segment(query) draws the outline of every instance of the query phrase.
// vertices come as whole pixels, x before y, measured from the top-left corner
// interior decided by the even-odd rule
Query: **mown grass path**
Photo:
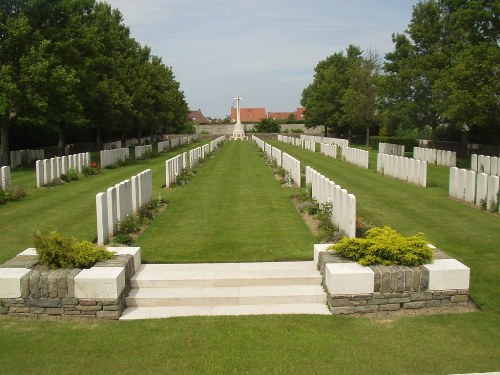
[[[167,210],[153,222],[138,241],[145,262],[237,262],[311,259],[314,237],[297,213],[289,197],[290,189],[283,189],[278,181],[273,177],[271,169],[266,166],[256,146],[250,142],[227,142],[216,154],[197,170],[196,174],[188,184],[180,188],[167,189],[162,195],[170,202]]]

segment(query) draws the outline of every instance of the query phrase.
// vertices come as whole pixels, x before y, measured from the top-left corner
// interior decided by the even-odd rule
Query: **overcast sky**
[[[243,99],[241,107],[265,107],[268,112],[290,112],[299,107],[302,90],[312,82],[314,70],[317,63],[333,53],[345,50],[350,43],[359,46],[364,50],[374,49],[382,56],[393,49],[391,33],[404,32],[411,18],[412,7],[418,0],[248,0],[244,1],[212,0],[106,0],[112,7],[120,10],[124,18],[124,24],[130,27],[132,37],[142,44],[150,46],[154,55],[161,57],[166,65],[171,66],[191,109],[201,109],[205,116],[224,117],[229,114],[233,99],[239,94]]]

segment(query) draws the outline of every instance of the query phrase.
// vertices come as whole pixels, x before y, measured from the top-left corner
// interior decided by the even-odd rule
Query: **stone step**
[[[142,265],[131,280],[131,288],[200,287],[248,286],[269,285],[320,285],[322,279],[313,262],[308,261],[304,262],[276,262],[242,263],[186,264],[150,264]]]
[[[321,285],[289,285],[287,286],[260,286],[226,287],[192,287],[170,288],[146,288],[132,289],[126,299],[126,303],[127,307],[140,306],[204,306],[227,305],[248,305],[271,304],[291,304],[326,303],[326,295]]]
[[[177,306],[143,307],[130,307],[125,310],[119,320],[129,320],[148,319],[193,316],[219,316],[242,315],[260,315],[283,314],[301,314],[324,315],[331,315],[331,313],[324,303],[310,303],[306,304],[277,304],[255,305],[231,305],[209,306]]]

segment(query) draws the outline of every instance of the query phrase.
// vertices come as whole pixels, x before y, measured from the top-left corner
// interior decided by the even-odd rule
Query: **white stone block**
[[[455,259],[437,259],[431,264],[427,264],[423,266],[429,271],[429,291],[438,290],[469,289],[470,270],[471,269]]]
[[[489,156],[485,156],[484,159],[484,173],[488,174],[489,176],[491,173],[491,157]]]
[[[116,186],[108,188],[106,194],[107,194],[108,212],[108,232],[110,238],[114,236],[116,227],[118,222],[117,213],[117,190]]]
[[[476,184],[476,172],[470,170],[466,172],[465,193],[465,201],[469,203],[474,204],[475,200]]]
[[[476,171],[477,173],[478,169],[478,155],[476,154],[472,154],[471,157],[471,170]]]
[[[132,255],[134,259],[134,271],[135,269],[136,273],[141,265],[141,252],[140,247],[107,247],[107,250],[112,252],[118,255]]]
[[[38,254],[35,248],[28,248],[17,255],[19,256],[37,256]]]
[[[46,185],[50,183],[51,181],[51,174],[50,163],[50,159],[44,159],[42,163],[43,163],[43,185]]]
[[[498,158],[496,157],[491,157],[490,164],[490,174],[493,175],[497,175],[498,171]]]
[[[329,293],[333,295],[356,294],[366,294],[374,292],[374,271],[369,267],[364,267],[356,263],[330,263],[325,265],[325,282]]]
[[[493,203],[498,202],[498,194],[500,187],[500,179],[498,176],[490,175],[489,177],[488,175],[487,188],[487,208],[490,209]]]
[[[75,298],[88,299],[117,299],[121,294],[125,286],[125,267],[92,267],[92,268],[82,270],[74,279],[74,294]]]
[[[481,206],[481,201],[487,199],[488,176],[488,175],[484,173],[478,173],[477,176],[476,198],[476,206]]]
[[[321,252],[325,252],[328,251],[328,247],[332,246],[332,244],[314,244],[314,264],[317,265],[319,260],[319,255]]]
[[[0,298],[17,298],[21,297],[21,278],[25,276],[31,270],[23,268],[0,268]]]
[[[56,158],[51,158],[50,161],[50,181],[54,181],[57,177],[60,177],[57,174],[57,162]]]
[[[107,197],[107,193],[101,193],[96,194],[96,208],[97,226],[97,230],[98,244],[103,245],[109,242],[109,230]]]
[[[0,168],[0,188],[7,190],[11,188],[11,171],[9,166],[4,166]]]

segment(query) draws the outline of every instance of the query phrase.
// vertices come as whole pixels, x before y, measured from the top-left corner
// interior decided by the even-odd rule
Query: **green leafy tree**
[[[21,60],[31,45],[32,35],[32,30],[28,18],[25,14],[26,1],[16,0],[5,0],[0,3],[0,143],[1,157],[0,164],[4,165],[8,165],[10,161],[9,131],[13,125],[17,117],[22,114],[25,107],[26,101],[23,84],[21,80]]]
[[[281,129],[280,125],[278,121],[270,118],[264,118],[255,125],[255,128],[256,132],[261,133],[280,133]]]

